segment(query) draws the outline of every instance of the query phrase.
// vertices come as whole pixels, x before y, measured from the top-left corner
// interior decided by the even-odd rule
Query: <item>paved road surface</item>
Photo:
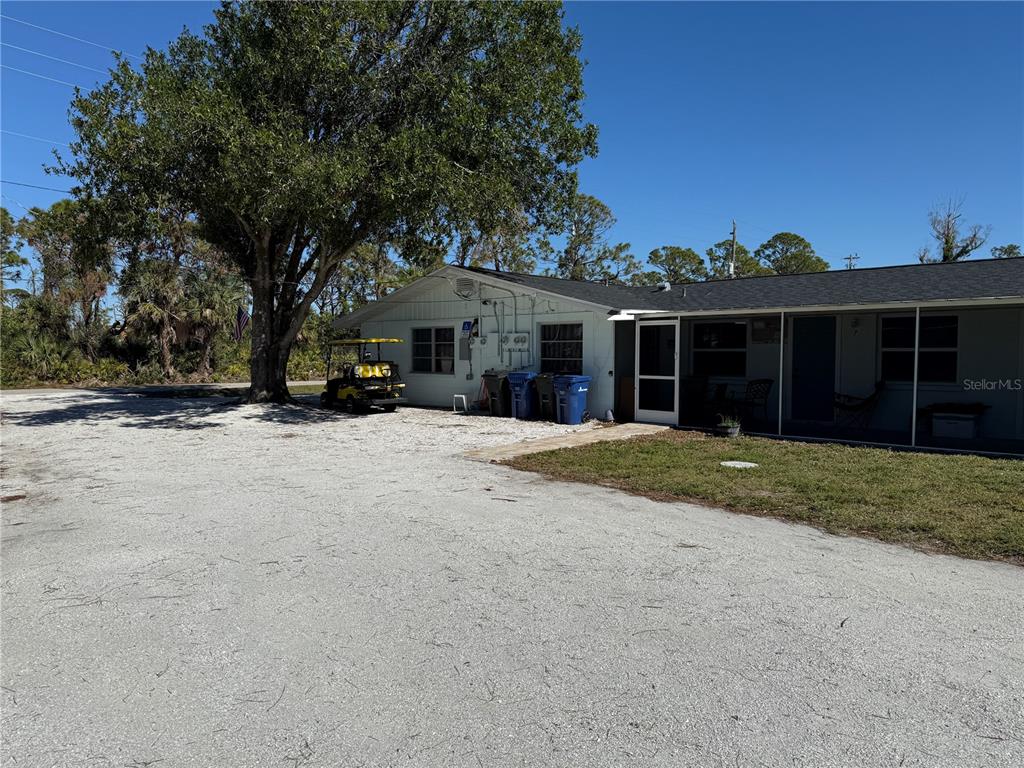
[[[565,428],[412,410],[356,418],[299,408],[235,407],[216,399],[170,400],[53,391],[4,397],[3,495],[26,495],[2,506],[2,763],[8,766],[729,766],[1024,766],[1024,570],[1005,565],[963,561],[687,505],[656,503],[600,488],[555,483],[461,457],[468,448],[560,433]]]

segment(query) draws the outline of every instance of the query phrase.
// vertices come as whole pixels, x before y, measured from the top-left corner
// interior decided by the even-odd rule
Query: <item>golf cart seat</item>
[[[386,379],[392,375],[392,366],[386,362],[363,362],[354,365],[354,376],[359,379],[371,379],[375,378]]]

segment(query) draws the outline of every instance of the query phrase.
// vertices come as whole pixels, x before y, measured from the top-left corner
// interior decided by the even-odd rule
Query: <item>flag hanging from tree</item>
[[[243,307],[238,307],[236,317],[233,334],[236,341],[241,341],[245,329],[248,325],[251,318],[248,312]]]

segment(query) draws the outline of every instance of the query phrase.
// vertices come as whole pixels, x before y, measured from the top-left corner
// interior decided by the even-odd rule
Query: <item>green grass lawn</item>
[[[749,437],[723,439],[692,432],[675,431],[625,441],[600,443],[524,456],[506,462],[515,468],[543,473],[553,478],[604,485],[661,500],[696,501],[744,513],[771,516],[812,525],[833,533],[860,535],[965,557],[1001,559],[1024,565],[1024,461],[961,455],[924,454],[830,444],[808,444]],[[731,469],[719,465],[724,460],[750,461],[761,465],[754,469]]]

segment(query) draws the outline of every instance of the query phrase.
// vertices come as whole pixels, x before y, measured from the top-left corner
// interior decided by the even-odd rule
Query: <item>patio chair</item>
[[[760,410],[763,418],[767,421],[767,405],[769,396],[774,383],[774,379],[764,378],[751,380],[747,382],[743,397],[734,399],[734,405],[741,415],[753,417],[756,411]]]
[[[705,425],[710,426],[718,423],[724,416],[735,417],[735,401],[729,397],[728,384],[723,382],[714,382],[708,384],[705,391],[705,398],[702,404],[702,415]]]
[[[689,376],[683,378],[681,382],[680,401],[680,424],[690,426],[702,426],[706,418],[706,404],[708,397],[708,381],[706,376]]]
[[[864,429],[868,427],[874,411],[880,399],[885,386],[884,379],[876,383],[874,391],[866,397],[861,397],[838,393],[834,393],[834,420],[837,426],[846,427],[854,427]]]

